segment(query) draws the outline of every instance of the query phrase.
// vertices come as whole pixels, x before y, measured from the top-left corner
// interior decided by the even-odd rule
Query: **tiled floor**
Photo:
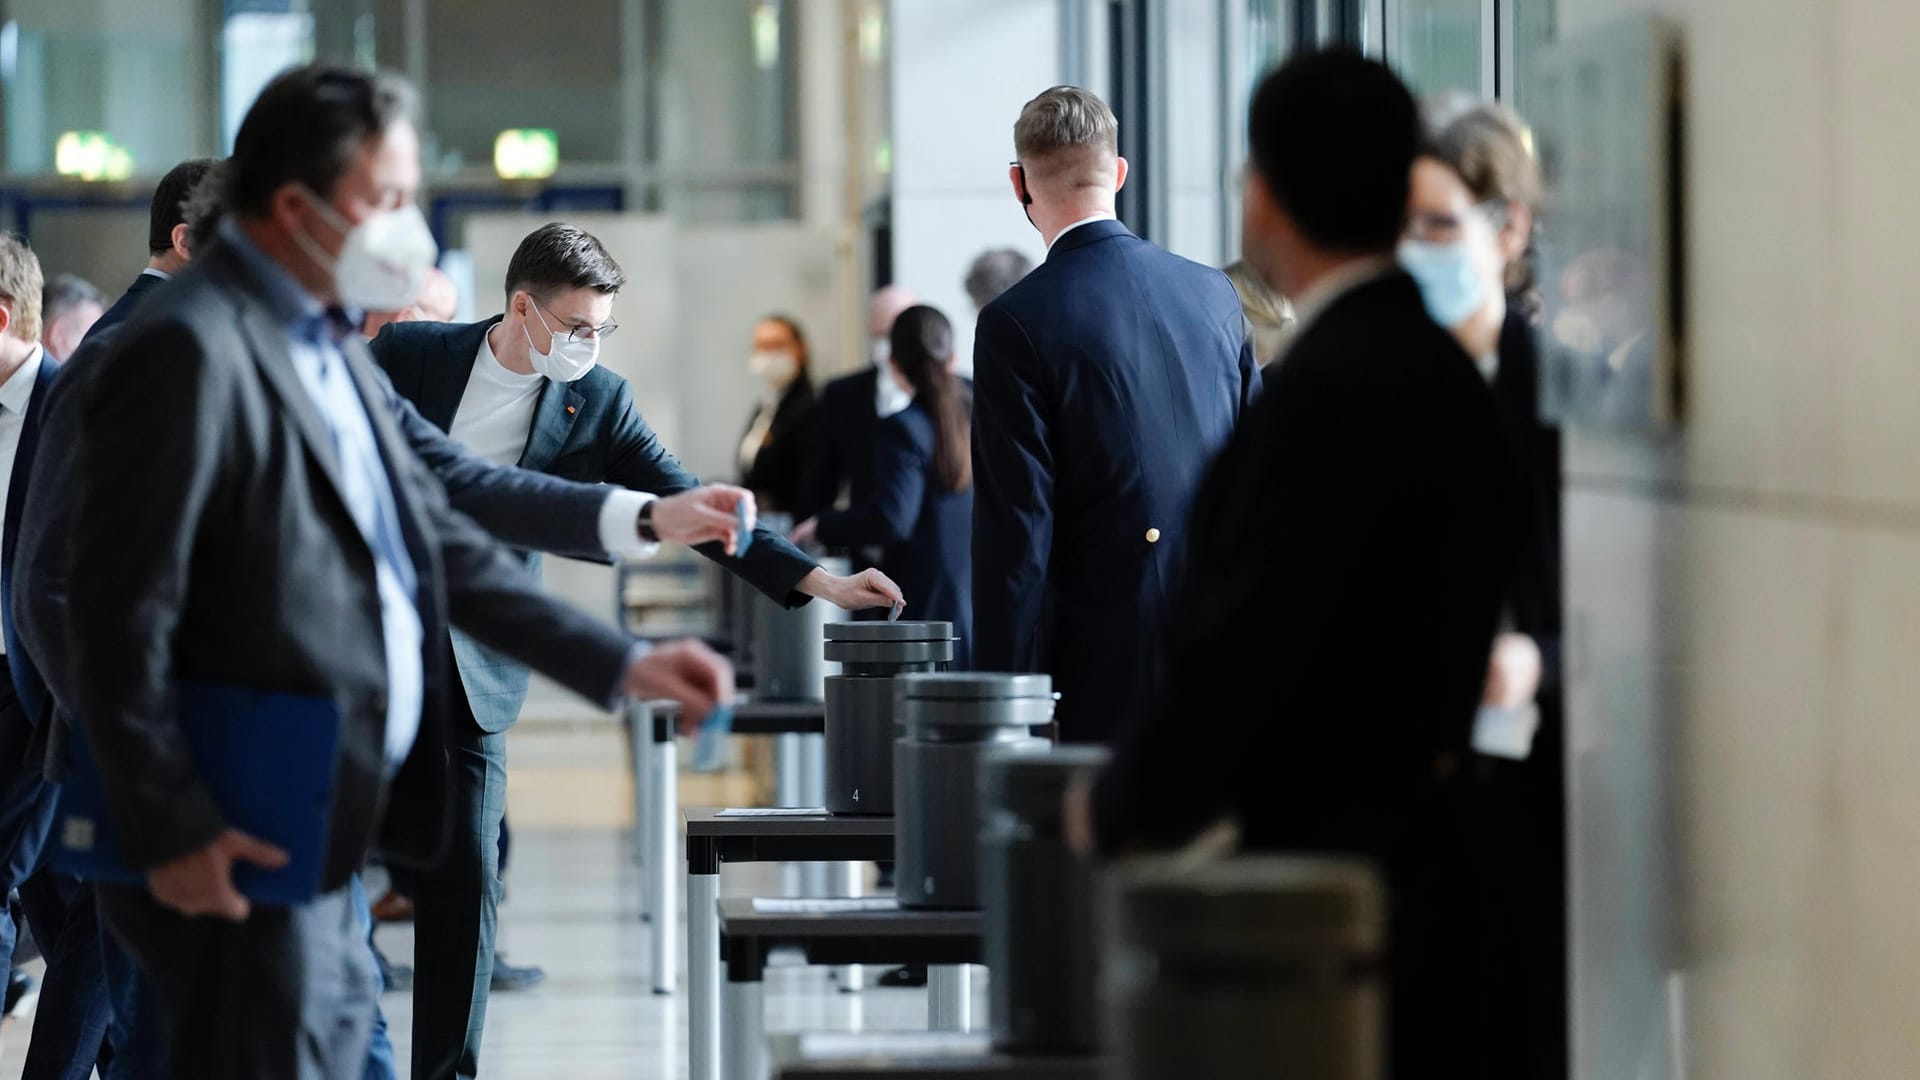
[[[543,732],[521,729],[510,752],[528,768],[517,774],[509,805],[516,823],[507,903],[501,910],[501,946],[514,963],[544,966],[549,980],[535,991],[494,996],[489,1012],[480,1074],[488,1080],[624,1080],[683,1077],[686,1073],[685,995],[655,996],[649,986],[648,932],[638,917],[639,877],[624,824],[627,806],[618,742],[603,730]],[[924,991],[871,989],[857,995],[839,993],[822,970],[780,965],[769,972],[766,1015],[769,1031],[924,1029]],[[779,875],[775,866],[742,866],[725,871],[722,888],[727,895],[778,895]],[[402,1064],[406,1061],[412,1001],[405,993],[388,993],[383,1000]],[[0,1056],[0,1078],[19,1077],[27,1033],[10,1029]],[[396,961],[410,960],[412,928],[398,924],[380,929],[379,944]],[[711,797],[712,787],[688,776],[689,802]],[[983,995],[973,1006],[976,1018],[987,1014]],[[984,994],[984,979],[975,979],[976,994]]]

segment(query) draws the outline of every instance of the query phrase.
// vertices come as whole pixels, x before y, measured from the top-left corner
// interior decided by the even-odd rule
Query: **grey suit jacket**
[[[611,697],[631,646],[623,635],[546,599],[506,552],[448,504],[444,490],[381,405],[385,392],[362,345],[350,339],[344,349],[387,468],[418,586],[427,695],[420,737],[396,777],[386,777],[383,761],[386,679],[373,558],[340,497],[330,431],[294,373],[281,327],[243,263],[217,248],[152,296],[86,378],[70,389],[79,393],[78,489],[71,513],[70,617],[66,637],[75,710],[103,776],[126,856],[136,867],[157,865],[204,846],[223,828],[221,814],[198,779],[172,712],[175,681],[190,678],[334,698],[343,714],[324,886],[338,888],[361,863],[371,839],[402,860],[424,861],[438,854],[445,822],[443,705],[449,688],[441,634],[450,620],[598,701]]]

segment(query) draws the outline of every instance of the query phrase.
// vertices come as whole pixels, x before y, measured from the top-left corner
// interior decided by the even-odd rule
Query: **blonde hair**
[[[1105,102],[1092,92],[1073,86],[1054,86],[1025,104],[1014,128],[1015,155],[1032,180],[1044,182],[1068,176],[1076,186],[1092,186],[1101,182],[1100,171],[1109,159],[1117,156],[1117,119]]]
[[[38,343],[41,335],[41,307],[44,282],[41,267],[37,257],[24,240],[10,234],[0,234],[0,298],[9,304],[12,314],[9,330],[15,336],[30,343]]]
[[[1498,202],[1507,206],[1523,206],[1536,217],[1544,195],[1544,182],[1528,128],[1516,113],[1500,103],[1468,100],[1443,101],[1429,106],[1429,153],[1459,175],[1475,202]],[[1523,256],[1509,264],[1506,283],[1510,292],[1521,292],[1533,286],[1533,273],[1529,257]]]

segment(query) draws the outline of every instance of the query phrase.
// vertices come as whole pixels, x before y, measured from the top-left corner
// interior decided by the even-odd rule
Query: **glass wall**
[[[1457,90],[1478,95],[1483,89],[1483,43],[1492,39],[1493,27],[1484,25],[1482,0],[1389,0],[1386,25],[1386,58],[1415,91],[1423,96]]]

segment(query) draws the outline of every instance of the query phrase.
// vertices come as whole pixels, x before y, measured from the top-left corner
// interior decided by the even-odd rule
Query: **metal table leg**
[[[702,859],[696,856],[691,860],[687,880],[687,949],[689,1080],[719,1080],[720,1000],[720,962],[717,908],[719,881],[716,864],[707,872],[700,872]]]
[[[644,868],[649,838],[645,828],[649,808],[647,788],[649,778],[652,743],[649,723],[644,715],[649,711],[644,702],[629,702],[623,714],[628,737],[629,761],[633,784],[634,858],[636,863]],[[643,920],[650,915],[650,901],[643,886],[641,907]]]
[[[651,927],[654,993],[671,995],[676,987],[679,944],[676,938],[679,928],[674,877],[680,864],[678,848],[679,830],[677,755],[672,728],[655,710],[650,709],[652,744],[649,792],[653,804],[646,830],[652,839],[644,869],[652,896]]]
[[[839,877],[838,887],[830,889],[824,894],[829,896],[858,897],[864,895],[866,863],[846,862],[844,863],[816,864]],[[847,965],[834,968],[830,975],[837,983],[843,993],[858,993],[864,989],[864,967],[860,965]]]
[[[801,807],[823,807],[825,803],[825,735],[816,733],[796,736],[799,741],[800,755]],[[802,895],[814,897],[831,897],[835,895],[834,880],[831,864],[813,862],[803,864],[804,890]]]
[[[804,806],[803,763],[799,734],[783,733],[774,737],[775,790],[774,806],[788,808]],[[788,897],[806,896],[807,864],[785,863],[780,866],[782,895]]]
[[[765,1080],[768,1070],[764,1010],[764,983],[760,981],[733,981],[727,982],[724,1015],[725,1048],[722,1060],[724,1080]]]
[[[930,965],[928,971],[928,1025],[930,1030],[967,1032],[971,1029],[971,985],[970,970],[967,965]]]

